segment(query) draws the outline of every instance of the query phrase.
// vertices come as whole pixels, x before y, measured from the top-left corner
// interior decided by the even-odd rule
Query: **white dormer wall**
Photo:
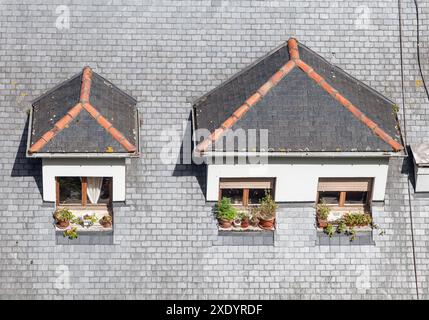
[[[81,158],[60,158],[50,159],[44,158],[42,162],[43,188],[43,201],[54,202],[56,201],[56,188],[55,177],[112,177],[113,189],[113,201],[125,201],[125,159],[103,158],[93,158],[89,159]]]
[[[276,178],[275,189],[275,202],[316,202],[317,188],[319,178],[337,178],[348,177],[352,178],[363,177],[370,177],[374,179],[372,201],[383,201],[385,197],[385,192],[387,179],[389,159],[387,157],[381,158],[277,158],[270,158],[267,164],[207,164],[207,201],[217,201],[219,194],[219,178],[228,178],[263,177]]]

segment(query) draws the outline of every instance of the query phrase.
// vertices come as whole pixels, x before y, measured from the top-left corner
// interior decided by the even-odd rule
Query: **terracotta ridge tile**
[[[55,123],[53,128],[44,133],[30,148],[29,151],[30,154],[40,151],[53,137],[67,127],[73,119],[75,119],[77,115],[81,112],[82,108],[82,104],[78,103],[69,110],[65,116],[64,116]]]
[[[246,114],[249,109],[255,105],[276,85],[293,69],[296,65],[295,61],[290,60],[282,66],[270,79],[259,88],[240,106],[233,112],[233,114],[222,123],[219,128],[215,129],[211,134],[196,146],[196,150],[200,152],[204,152],[211,144],[217,140],[229,129],[241,118]]]
[[[292,60],[298,60],[300,59],[298,47],[297,40],[294,38],[290,38],[288,41],[288,46],[290,58]]]
[[[87,66],[88,67],[84,67],[82,74],[82,80],[80,96],[80,102],[83,103],[89,102],[90,91],[91,87],[92,77],[92,72],[91,68]]]
[[[405,149],[402,145],[395,140],[383,130],[373,121],[369,118],[363,113],[347,99],[343,96],[334,88],[321,76],[313,70],[313,68],[301,60],[297,60],[297,65],[313,80],[325,91],[329,94],[342,105],[350,112],[360,121],[368,127],[377,136],[382,140],[391,146],[395,151],[399,151]]]
[[[114,127],[112,123],[108,121],[105,117],[100,114],[97,109],[93,107],[90,103],[85,103],[84,102],[83,107],[100,125],[102,127],[117,141],[129,152],[134,152],[138,149],[132,143],[128,141],[124,135],[118,130]]]

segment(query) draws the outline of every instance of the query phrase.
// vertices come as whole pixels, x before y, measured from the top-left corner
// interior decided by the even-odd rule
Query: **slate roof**
[[[196,101],[193,106],[194,129],[207,129],[212,133],[206,139],[200,140],[196,148],[198,152],[214,151],[324,152],[398,152],[404,149],[397,116],[395,104],[382,95],[327,61],[319,55],[292,38],[287,43],[273,51],[236,75],[228,81]],[[225,134],[238,129],[264,129],[268,130],[268,149],[260,150],[259,134],[256,135],[256,147],[250,151],[248,147],[239,146],[236,140],[233,147],[228,148],[224,142]]]
[[[85,67],[82,72],[57,86],[34,101],[32,107],[32,120],[30,126],[28,154],[33,155],[49,153],[67,154],[72,153],[99,154],[122,154],[131,155],[137,153],[138,137],[138,118],[136,106],[137,101],[119,89],[110,82],[94,72],[89,67]]]

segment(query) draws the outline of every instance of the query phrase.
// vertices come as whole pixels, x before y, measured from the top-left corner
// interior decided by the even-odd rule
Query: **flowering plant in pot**
[[[231,204],[231,200],[227,197],[223,197],[216,205],[215,211],[217,219],[218,219],[219,226],[222,228],[229,228],[232,226],[232,222],[237,216],[237,211],[235,207]]]
[[[265,192],[265,194],[260,203],[258,216],[259,222],[259,226],[263,229],[272,229],[274,225],[277,206],[277,205],[274,201],[271,196],[268,192]]]
[[[249,227],[250,213],[247,211],[241,211],[239,215],[241,220],[241,228],[245,229]]]
[[[329,206],[325,203],[327,202],[322,201],[321,203],[317,205],[317,221],[318,225],[320,228],[324,228],[327,227],[328,223],[327,219],[331,210]]]
[[[110,215],[106,215],[102,217],[99,221],[100,224],[105,228],[110,228],[112,225],[112,216]]]
[[[70,220],[71,222],[74,218],[74,217],[73,213],[69,210],[65,208],[61,208],[63,209],[58,209],[54,212],[53,216],[55,220],[56,226],[61,229],[65,229],[66,228],[70,225]]]

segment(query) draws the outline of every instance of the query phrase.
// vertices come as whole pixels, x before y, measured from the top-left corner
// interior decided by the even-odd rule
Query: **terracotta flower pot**
[[[228,220],[222,219],[218,219],[219,226],[222,228],[230,228],[232,226],[232,222]]]
[[[112,226],[112,222],[107,222],[100,220],[100,225],[105,228],[110,228]]]
[[[263,229],[272,229],[274,225],[275,219],[266,220],[260,219],[259,220],[259,227]]]
[[[244,229],[249,227],[249,220],[247,219],[243,219],[241,223],[241,227],[244,228]]]
[[[61,229],[65,229],[66,228],[70,225],[70,221],[68,220],[57,220],[56,222],[56,226]]]
[[[327,220],[323,220],[319,218],[316,220],[318,221],[318,225],[320,228],[324,228],[327,227],[328,223]]]

